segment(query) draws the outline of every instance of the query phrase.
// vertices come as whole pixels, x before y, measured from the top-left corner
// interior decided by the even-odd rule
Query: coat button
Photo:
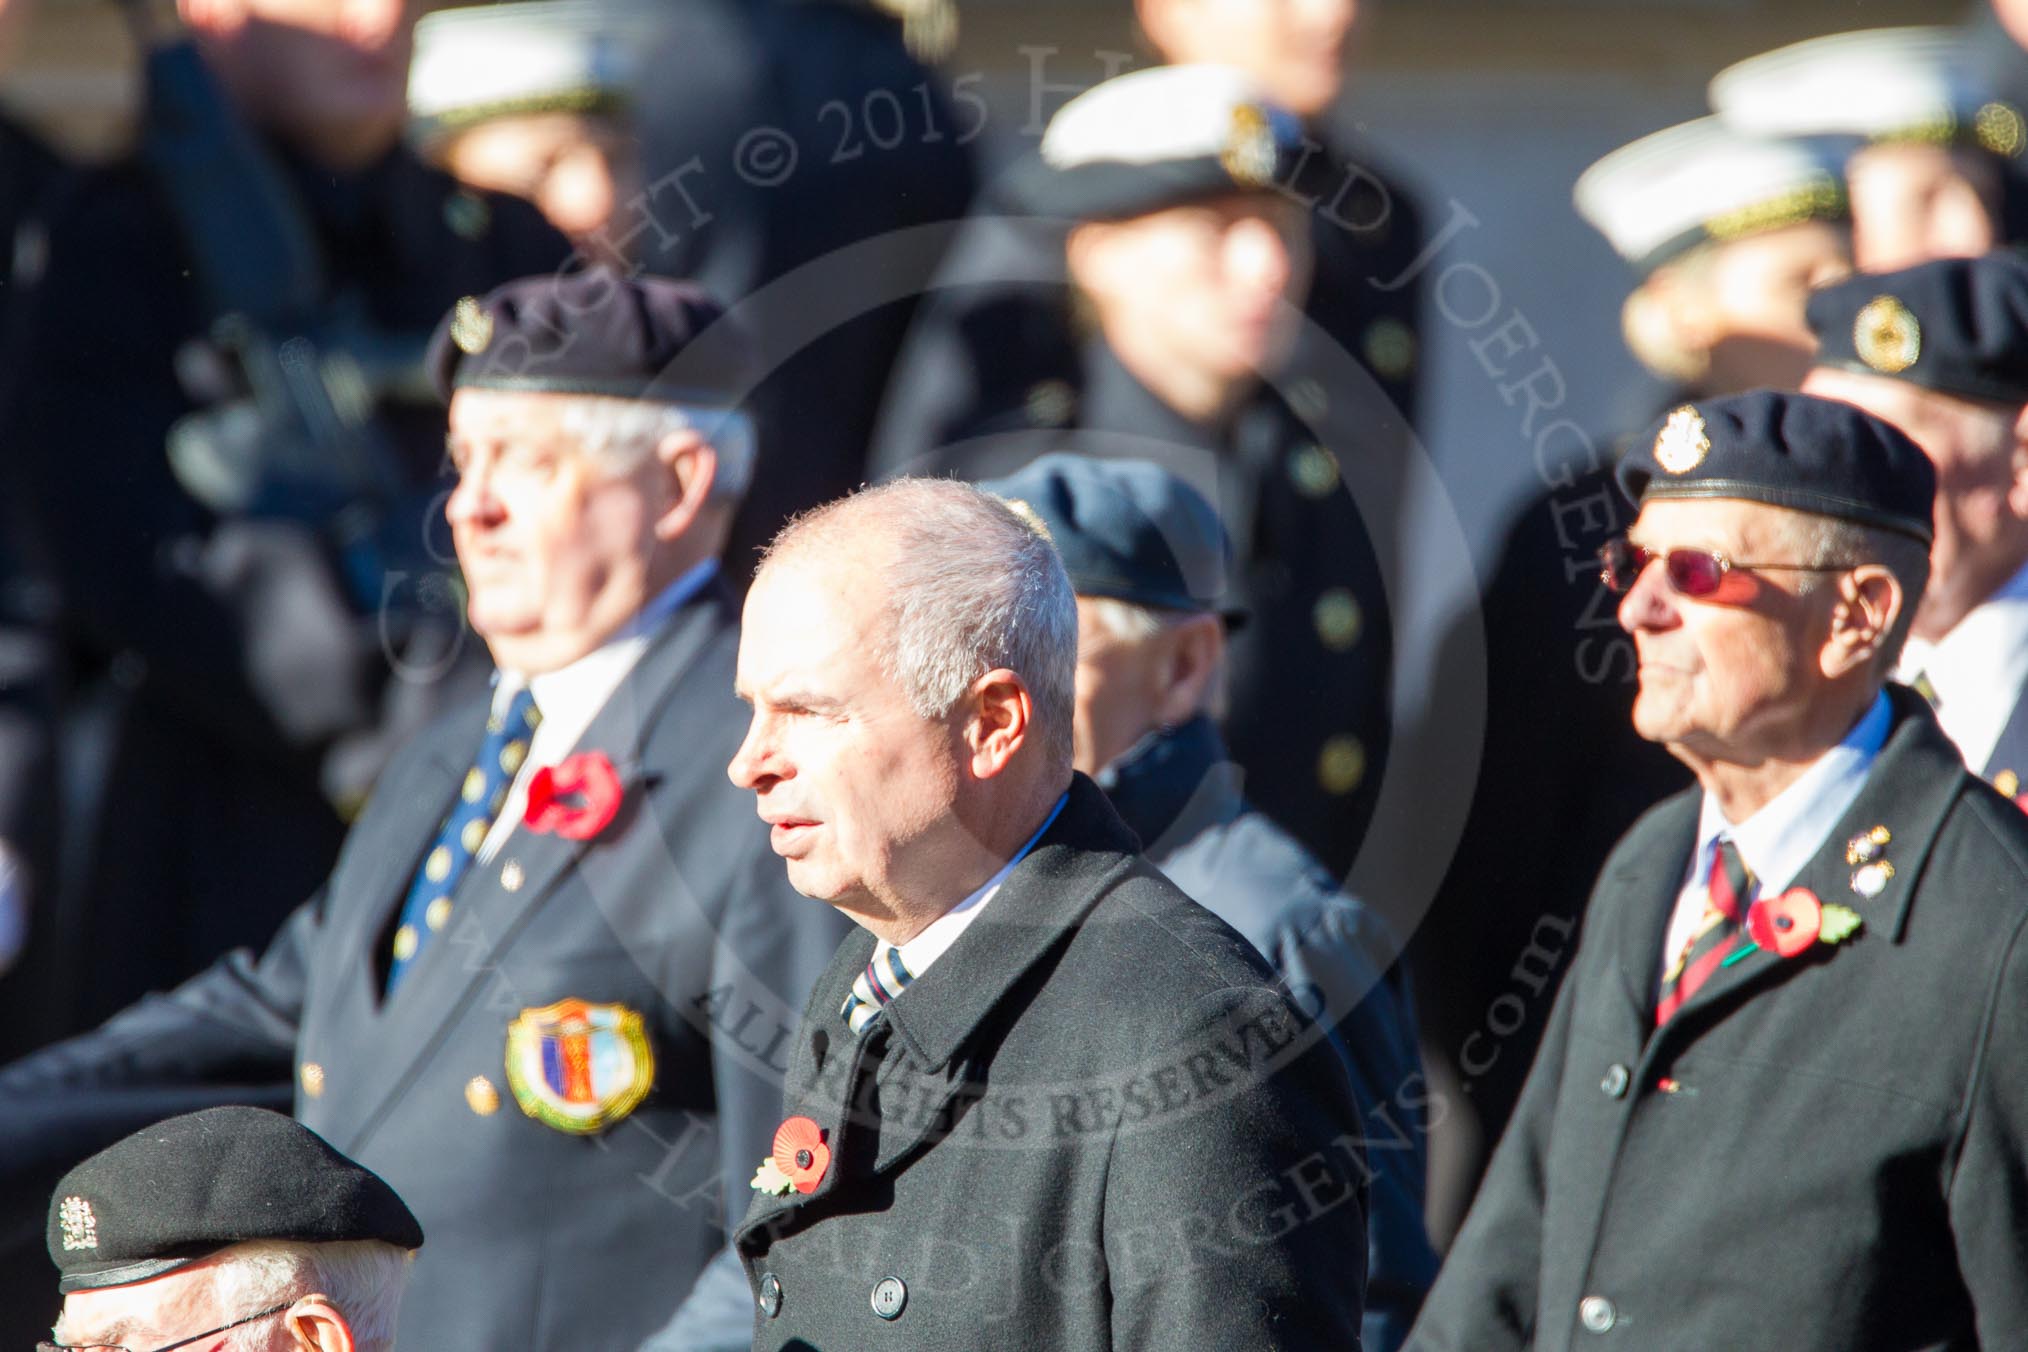
[[[779,1313],[782,1302],[782,1288],[779,1279],[771,1272],[763,1275],[759,1283],[758,1305],[763,1314],[769,1318],[775,1318]]]
[[[1630,1073],[1624,1065],[1615,1063],[1608,1068],[1600,1084],[1601,1089],[1607,1096],[1617,1099],[1623,1097],[1630,1082]]]
[[[1602,1334],[1611,1330],[1616,1323],[1617,1312],[1612,1302],[1604,1297],[1594,1295],[1585,1297],[1580,1303],[1579,1316],[1584,1328],[1593,1333]]]
[[[903,1282],[895,1277],[887,1277],[878,1282],[872,1292],[871,1303],[873,1311],[882,1319],[891,1321],[900,1317],[906,1305],[907,1291]]]

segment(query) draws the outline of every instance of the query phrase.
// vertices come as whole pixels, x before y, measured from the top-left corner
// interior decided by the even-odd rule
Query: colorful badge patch
[[[474,355],[485,350],[492,340],[494,329],[493,317],[484,310],[477,297],[468,296],[458,299],[454,307],[450,331],[454,344],[465,354]]]
[[[592,1134],[625,1117],[645,1098],[654,1081],[654,1059],[641,1015],[623,1006],[566,999],[540,1009],[526,1009],[508,1026],[505,1071],[515,1099],[527,1115],[555,1129],[575,1134]]]
[[[1220,163],[1239,186],[1249,188],[1264,188],[1274,184],[1277,161],[1277,146],[1269,115],[1265,109],[1253,104],[1241,104],[1233,109],[1225,145],[1220,155]]]
[[[1702,463],[1711,448],[1704,419],[1694,406],[1684,405],[1672,411],[1656,439],[1653,450],[1657,463],[1668,473],[1678,475],[1685,473]]]

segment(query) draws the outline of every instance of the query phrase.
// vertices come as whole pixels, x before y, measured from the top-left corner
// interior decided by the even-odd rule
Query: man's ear
[[[321,1294],[313,1294],[300,1298],[283,1316],[283,1324],[295,1352],[356,1352],[352,1333],[342,1314],[331,1304],[329,1298]]]
[[[716,450],[696,429],[686,428],[666,434],[655,447],[654,456],[667,475],[668,501],[654,523],[656,538],[666,541],[674,540],[688,530],[709,499],[716,476],[718,464]]]
[[[1867,564],[1854,569],[1838,578],[1839,599],[1832,611],[1830,631],[1821,658],[1821,668],[1826,677],[1839,678],[1873,663],[1909,599],[1895,575],[1883,565]]]
[[[1167,646],[1156,675],[1160,685],[1155,697],[1155,712],[1161,727],[1172,727],[1185,723],[1207,708],[1212,685],[1222,666],[1225,648],[1223,621],[1217,616],[1203,615],[1176,622],[1160,638]]]
[[[971,713],[965,732],[974,777],[988,780],[1002,772],[1028,738],[1033,712],[1032,697],[1020,677],[1010,669],[999,668],[988,672],[975,681],[969,693]]]
[[[2017,520],[2028,520],[2028,405],[2018,411],[2013,424],[2010,460],[2012,473],[2006,499],[2009,509]]]

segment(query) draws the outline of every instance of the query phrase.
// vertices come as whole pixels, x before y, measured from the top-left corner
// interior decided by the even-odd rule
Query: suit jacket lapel
[[[1846,905],[1860,914],[1864,928],[1847,942],[1898,943],[1907,923],[1916,885],[1934,840],[1968,776],[1953,745],[1943,735],[1926,703],[1911,692],[1889,687],[1897,718],[1859,796],[1791,886],[1807,887],[1822,903]],[[1814,951],[1784,960],[1771,950],[1753,950],[1712,975],[1671,1023],[1695,1022],[1705,1012],[1719,1010],[1805,965],[1836,960],[1840,945],[1816,945]],[[1850,841],[1877,826],[1886,826],[1892,836],[1880,853],[1894,870],[1876,895],[1863,896],[1856,883],[1857,866],[1846,858]]]
[[[1688,869],[1701,805],[1701,794],[1693,789],[1665,803],[1641,828],[1641,839],[1620,852],[1611,874],[1600,882],[1599,895],[1627,898],[1618,913],[1617,931],[1605,937],[1614,947],[1623,1005],[1633,1021],[1636,1044],[1645,1040],[1653,1024],[1657,988],[1663,964],[1662,949],[1674,907]]]
[[[570,867],[597,841],[573,841],[554,834],[539,835],[517,828],[489,863],[475,864],[457,888],[457,905],[448,931],[424,953],[384,1007],[384,1092],[358,1094],[352,1122],[335,1113],[333,1140],[357,1144],[339,1126],[353,1127],[363,1136],[410,1083],[424,1061],[450,1029],[456,1015],[498,971],[503,955]],[[573,751],[604,751],[614,762],[623,784],[620,826],[643,810],[642,797],[660,781],[642,765],[641,752],[648,731],[700,650],[733,623],[729,594],[716,582],[674,616],[588,726]],[[503,1046],[506,1026],[519,1010],[500,1009]],[[395,1033],[396,1025],[417,1035],[406,1041]],[[431,831],[441,824],[441,813],[431,821]]]

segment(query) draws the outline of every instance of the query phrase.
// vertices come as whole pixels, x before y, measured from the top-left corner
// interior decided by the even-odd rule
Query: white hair
[[[1081,598],[1093,622],[1111,637],[1124,643],[1137,643],[1152,639],[1172,623],[1184,617],[1183,612],[1156,609],[1114,597],[1085,596]]]
[[[1047,536],[1000,498],[957,480],[908,478],[869,488],[809,512],[783,527],[763,557],[763,565],[819,545],[880,538],[893,546],[882,573],[891,620],[880,659],[885,673],[905,691],[914,711],[923,718],[943,718],[986,671],[1004,667],[1020,676],[1033,700],[1035,729],[1053,761],[1070,763],[1077,641],[1076,602],[1060,558]]]
[[[1909,633],[1930,572],[1929,546],[1911,536],[1841,519],[1793,511],[1788,514],[1787,538],[1797,553],[1797,561],[1824,568],[1852,568],[1868,563],[1880,564],[1896,577],[1904,593],[1900,615],[1883,641],[1877,667],[1881,672],[1891,671],[1898,660]],[[1800,573],[1796,591],[1801,595],[1810,595],[1836,578],[1833,572]]]
[[[357,1352],[393,1352],[397,1317],[413,1254],[383,1240],[311,1244],[261,1240],[227,1249],[215,1271],[216,1293],[222,1309],[242,1315],[311,1294],[323,1294],[351,1328]],[[225,1352],[261,1352],[270,1345],[269,1330],[257,1322],[231,1330]]]
[[[756,441],[752,420],[740,410],[601,395],[572,395],[561,414],[561,423],[589,455],[622,472],[643,462],[666,436],[693,429],[712,446],[718,459],[711,495],[713,499],[737,499],[749,487],[754,467]]]

